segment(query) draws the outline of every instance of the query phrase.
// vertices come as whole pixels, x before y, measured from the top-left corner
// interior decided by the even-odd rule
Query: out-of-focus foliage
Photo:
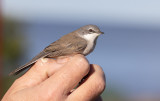
[[[2,95],[4,94],[11,85],[15,79],[15,77],[9,77],[8,74],[11,70],[13,70],[18,63],[21,57],[24,53],[23,50],[22,45],[24,42],[23,34],[21,34],[20,28],[20,24],[18,24],[18,22],[14,20],[10,19],[3,19],[3,69],[2,86]]]
[[[8,72],[12,69],[11,68],[13,69],[14,65],[17,64],[18,61],[23,54],[23,50],[22,46],[23,40],[24,40],[19,28],[21,26],[18,24],[19,23],[15,21],[10,19],[4,19],[3,24],[3,37],[4,35],[3,42],[3,52],[4,68],[5,66],[4,71],[4,75],[7,72]],[[6,68],[9,68],[9,71],[7,71],[6,72]]]
[[[106,88],[104,92],[102,93],[102,97],[104,101],[127,101],[123,98],[123,94],[122,96],[121,93],[116,90],[112,89],[110,89],[110,90]]]

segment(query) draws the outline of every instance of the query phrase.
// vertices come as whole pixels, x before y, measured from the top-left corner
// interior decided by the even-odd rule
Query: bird
[[[86,25],[74,31],[63,36],[59,39],[56,41],[52,43],[48,46],[46,48],[33,58],[27,63],[21,66],[13,71],[8,75],[12,76],[10,75],[16,75],[23,71],[24,70],[30,67],[36,63],[38,59],[43,58],[56,58],[61,56],[65,56],[73,54],[81,54],[85,56],[92,52],[94,50],[98,36],[102,34],[104,34],[104,32],[101,32],[99,28],[95,25],[89,24],[91,25]]]

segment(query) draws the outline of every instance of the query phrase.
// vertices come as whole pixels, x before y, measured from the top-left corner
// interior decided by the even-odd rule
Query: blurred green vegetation
[[[105,87],[107,88],[105,90],[102,94],[103,101],[125,101],[127,100],[123,97],[122,92],[120,92],[112,88],[113,89],[109,88]]]
[[[16,78],[17,77],[10,77],[8,76],[9,72],[15,68],[16,68],[17,64],[19,64],[19,62],[24,53],[22,45],[24,42],[24,38],[23,34],[21,34],[20,28],[21,24],[17,21],[12,19],[6,18],[5,18],[2,20],[3,24],[3,67],[2,71],[3,69],[2,75],[3,73],[2,78],[2,90],[1,92],[3,97],[4,94],[8,89]]]
[[[5,66],[9,67],[7,66],[14,66],[12,65],[17,63],[17,62],[23,54],[23,52],[22,43],[24,42],[23,33],[22,35],[19,28],[20,26],[20,24],[16,21],[9,19],[4,19],[3,24],[3,35],[4,33],[3,37],[4,35],[3,44],[4,44],[3,47],[4,50],[3,51],[4,66],[7,67]]]

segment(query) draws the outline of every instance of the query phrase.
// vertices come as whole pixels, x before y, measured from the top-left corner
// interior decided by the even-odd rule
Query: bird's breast
[[[87,55],[94,50],[96,44],[96,40],[91,40],[87,42],[87,46],[83,52],[84,55]]]

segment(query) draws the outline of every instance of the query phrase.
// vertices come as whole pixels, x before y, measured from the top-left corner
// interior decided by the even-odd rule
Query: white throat
[[[85,55],[86,55],[93,51],[94,47],[95,49],[96,42],[95,42],[97,38],[99,35],[100,34],[94,33],[90,34],[88,34],[80,36],[83,38],[87,41],[87,46],[83,53]]]
[[[100,35],[96,33],[92,33],[94,34],[87,34],[80,36],[82,37],[88,41],[93,41]]]

